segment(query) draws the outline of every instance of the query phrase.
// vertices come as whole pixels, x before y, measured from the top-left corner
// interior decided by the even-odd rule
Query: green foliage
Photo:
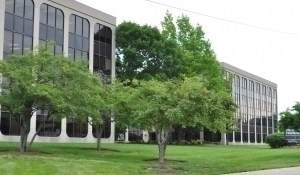
[[[103,92],[101,82],[97,77],[90,73],[86,66],[86,63],[82,61],[73,62],[61,55],[55,55],[47,48],[52,46],[49,43],[48,46],[40,46],[32,52],[22,55],[13,55],[7,60],[0,61],[0,73],[1,71],[3,80],[1,86],[2,90],[2,94],[0,97],[0,103],[2,107],[2,110],[7,110],[11,113],[12,117],[19,118],[22,120],[20,127],[21,133],[21,151],[26,151],[27,139],[29,128],[29,123],[32,116],[36,110],[41,109],[48,111],[47,120],[51,117],[60,118],[69,117],[86,120],[87,116],[92,116],[99,115],[99,108],[98,104],[101,104],[101,92]]]
[[[300,103],[298,102],[290,109],[288,109],[280,113],[280,114],[279,129],[281,132],[285,132],[286,129],[292,129],[299,132],[300,130]]]
[[[266,138],[266,143],[269,144],[270,147],[273,148],[279,148],[285,146],[286,142],[285,143],[285,138],[283,133],[275,133],[268,135]]]

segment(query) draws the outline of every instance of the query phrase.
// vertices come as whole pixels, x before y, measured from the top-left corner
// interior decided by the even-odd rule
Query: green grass
[[[296,166],[300,166],[300,150],[295,148],[270,149],[266,146],[219,146],[215,145],[199,146],[178,146],[170,145],[167,147],[166,158],[167,171],[158,171],[156,168],[158,164],[156,160],[158,153],[157,145],[123,144],[103,144],[104,151],[99,152],[94,149],[95,144],[63,144],[41,143],[33,143],[32,152],[24,154],[17,153],[18,143],[0,143],[0,170],[1,174],[10,175],[33,175],[37,174],[50,175],[75,175],[98,174],[111,175],[170,174],[191,174],[212,175],[245,171]]]

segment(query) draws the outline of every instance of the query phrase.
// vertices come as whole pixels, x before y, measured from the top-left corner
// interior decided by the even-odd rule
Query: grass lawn
[[[158,153],[158,149],[156,145],[124,144],[103,144],[104,151],[98,152],[94,148],[97,144],[64,144],[42,143],[33,143],[32,152],[22,155],[16,151],[18,148],[18,143],[0,143],[0,170],[1,174],[10,175],[72,175],[99,174],[110,175],[159,174],[183,174],[212,175],[245,171],[285,167],[300,165],[300,149],[294,148],[270,149],[266,146],[220,146],[216,145],[198,146],[180,146],[168,145],[166,155],[166,165],[169,169],[165,171],[159,171],[155,168],[158,164],[156,160]]]

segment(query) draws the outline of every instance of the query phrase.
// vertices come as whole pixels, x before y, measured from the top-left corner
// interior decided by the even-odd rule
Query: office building
[[[52,49],[55,54],[64,54],[72,60],[79,58],[83,58],[89,61],[89,70],[101,70],[113,78],[115,75],[115,59],[114,61],[116,18],[112,16],[80,3],[74,0],[0,0],[0,59],[8,59],[9,55],[14,54],[24,54],[38,45],[50,40],[54,41],[55,45]],[[37,142],[96,142],[96,137],[94,129],[86,122],[81,122],[74,120],[64,119],[60,121],[52,120],[45,123],[35,140]],[[9,113],[3,109],[1,112],[0,129],[0,141],[19,141],[20,130],[18,124],[20,120],[11,117]],[[29,139],[33,136],[38,126],[45,118],[45,111],[39,110],[33,115],[30,124]],[[114,142],[114,122],[107,124],[103,136],[103,143]]]

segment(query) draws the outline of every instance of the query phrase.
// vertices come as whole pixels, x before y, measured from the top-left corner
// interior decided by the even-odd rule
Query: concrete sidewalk
[[[300,175],[300,167],[294,167],[290,168],[286,168],[276,169],[266,170],[256,171],[240,173],[228,174],[229,175]]]

